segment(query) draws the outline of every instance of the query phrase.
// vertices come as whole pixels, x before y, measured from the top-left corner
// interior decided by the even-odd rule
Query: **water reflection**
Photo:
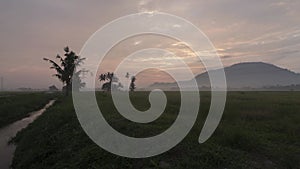
[[[8,145],[8,141],[17,134],[17,132],[25,128],[38,117],[43,113],[44,113],[47,108],[54,104],[55,100],[51,100],[45,107],[37,111],[30,113],[29,117],[24,118],[21,120],[15,122],[5,127],[0,129],[0,169],[7,169],[11,168],[9,167],[12,161],[13,155],[16,147],[12,144]]]

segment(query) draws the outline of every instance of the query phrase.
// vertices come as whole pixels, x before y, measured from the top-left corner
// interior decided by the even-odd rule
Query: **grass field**
[[[49,102],[49,100],[55,97],[55,94],[48,94],[41,92],[32,93],[18,92],[0,92],[0,128],[5,126],[13,122],[21,119],[25,117],[30,113],[41,108],[47,103]]]
[[[154,157],[142,159],[130,159],[114,155],[102,149],[92,142],[82,129],[76,117],[71,98],[59,98],[57,102],[33,123],[19,133],[14,140],[17,146],[12,166],[17,169],[32,168],[30,169],[73,168],[92,169],[96,168],[107,169],[129,169],[166,168],[179,169],[183,168],[188,169],[226,169],[245,169],[261,168],[298,169],[300,164],[300,92],[232,92],[228,93],[227,103],[221,123],[211,138],[203,144],[198,144],[198,138],[210,105],[210,94],[202,91],[200,110],[196,124],[186,138],[179,144],[168,152]],[[124,119],[113,107],[110,95],[102,93],[97,93],[97,98],[102,101],[98,103],[108,122],[117,130],[129,136],[138,137],[152,136],[161,133],[171,125],[176,118],[180,103],[179,92],[167,92],[168,104],[164,114],[157,120],[148,124],[137,124]],[[149,93],[143,92],[136,92],[131,95],[131,100],[138,109],[145,110],[150,106],[147,99]]]

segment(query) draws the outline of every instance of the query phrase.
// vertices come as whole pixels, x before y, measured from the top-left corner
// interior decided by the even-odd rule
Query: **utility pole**
[[[4,91],[4,79],[5,78],[1,77],[1,91]]]

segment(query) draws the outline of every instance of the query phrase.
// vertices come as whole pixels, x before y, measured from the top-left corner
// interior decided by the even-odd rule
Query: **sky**
[[[49,69],[49,64],[41,59],[45,57],[54,58],[58,53],[63,54],[63,47],[68,45],[71,49],[78,53],[91,35],[104,25],[120,17],[139,12],[166,12],[187,19],[204,32],[216,48],[225,67],[240,62],[255,62],[259,61],[266,62],[300,73],[300,0],[254,0],[250,1],[242,0],[191,0],[187,1],[173,0],[105,0],[92,0],[88,1],[76,0],[69,1],[51,0],[28,0],[24,1],[10,0],[0,0],[0,76],[4,77],[4,84],[6,89],[13,89],[21,87],[46,88],[53,84],[61,88],[61,83],[53,76],[54,71]],[[114,47],[108,54],[106,60],[100,68],[99,72],[113,71],[111,66],[117,64],[124,55],[128,55],[136,50],[155,45],[174,51],[180,57],[184,57],[195,75],[206,70],[200,64],[193,56],[188,49],[172,39],[146,35],[139,37],[131,37]],[[170,77],[161,71],[155,70],[149,70],[150,73],[144,72],[138,75],[137,84],[142,87],[157,81],[173,81]],[[151,63],[159,63],[152,59]],[[168,69],[172,69],[172,65],[169,65]],[[165,57],[164,62],[168,63]]]

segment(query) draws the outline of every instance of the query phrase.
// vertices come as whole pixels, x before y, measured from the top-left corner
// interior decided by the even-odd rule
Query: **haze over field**
[[[240,89],[249,90],[250,88],[255,89],[267,88],[271,87],[275,90],[279,90],[279,88],[284,86],[288,87],[284,90],[292,90],[291,86],[300,85],[300,74],[292,71],[275,66],[274,65],[261,62],[248,62],[242,63],[232,65],[224,68],[225,75],[226,73],[227,87],[230,89]],[[199,74],[195,77],[199,88],[205,89],[210,87],[210,81],[209,76],[207,72]],[[178,87],[176,83],[155,83],[151,85],[150,84],[149,88],[159,88],[167,90],[178,90]],[[188,86],[192,86],[192,82],[188,80],[182,83],[186,89],[190,87]],[[219,69],[210,72],[220,71]]]
[[[53,71],[48,69],[48,64],[42,61],[42,57],[55,57],[57,53],[63,53],[62,47],[69,45],[74,51],[78,53],[87,39],[97,30],[109,22],[122,16],[139,12],[153,13],[158,12],[165,12],[182,17],[190,21],[202,30],[209,38],[216,48],[225,66],[229,66],[236,63],[245,62],[265,62],[300,73],[300,51],[300,0],[284,0],[247,1],[233,0],[205,1],[193,0],[189,1],[169,0],[131,0],[113,1],[95,0],[87,2],[78,0],[72,1],[47,0],[43,1],[35,0],[22,1],[10,0],[0,0],[0,20],[1,24],[0,31],[0,76],[4,76],[4,84],[6,89],[13,89],[21,87],[46,88],[53,84],[61,88],[61,83],[52,76]],[[145,35],[143,36],[130,38],[113,48],[107,56],[107,61],[101,67],[101,71],[110,71],[111,66],[119,63],[119,58],[146,47],[159,47],[169,49],[188,63],[195,75],[202,73],[206,70],[193,53],[180,43],[170,39]],[[171,78],[165,74],[156,70],[151,70],[137,76],[137,87],[144,87],[156,82],[172,82]],[[154,67],[164,62],[171,62],[162,56],[160,60],[155,59],[150,56],[145,56]],[[181,69],[171,64],[161,69],[177,69]]]

